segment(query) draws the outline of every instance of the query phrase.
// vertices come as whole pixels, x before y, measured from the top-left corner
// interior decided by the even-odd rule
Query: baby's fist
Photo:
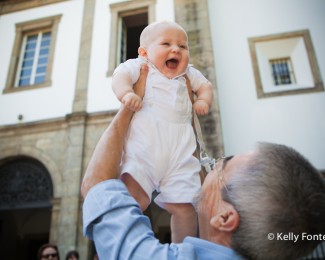
[[[132,92],[128,92],[122,99],[122,103],[128,108],[133,111],[139,111],[142,107],[142,100],[139,96]]]
[[[194,103],[193,107],[195,112],[196,112],[197,115],[207,115],[209,111],[209,106],[205,101],[201,100],[196,100]]]

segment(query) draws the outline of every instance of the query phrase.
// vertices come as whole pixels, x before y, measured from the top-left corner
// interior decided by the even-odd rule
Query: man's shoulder
[[[212,242],[203,239],[192,237],[186,237],[184,240],[183,244],[185,245],[184,249],[187,249],[191,247],[194,251],[194,255],[199,259],[210,260],[208,259],[232,260],[236,260],[243,259],[239,254],[232,249]]]

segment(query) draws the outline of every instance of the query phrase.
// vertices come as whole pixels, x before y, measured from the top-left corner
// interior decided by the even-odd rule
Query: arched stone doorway
[[[51,200],[53,196],[53,187],[51,178],[47,170],[42,163],[34,159],[27,157],[14,157],[0,161],[0,243],[2,248],[1,255],[1,259],[19,259],[23,260],[36,259],[36,254],[37,250],[40,245],[49,241],[49,235],[51,216],[51,209],[52,207]]]

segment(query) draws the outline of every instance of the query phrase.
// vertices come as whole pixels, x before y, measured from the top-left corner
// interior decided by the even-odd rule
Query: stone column
[[[199,118],[206,147],[208,152],[211,156],[218,157],[223,154],[224,149],[223,146],[223,138],[221,128],[221,121],[218,100],[218,89],[217,87],[213,56],[213,50],[210,26],[207,0],[174,0],[176,21],[187,31],[189,40],[189,45],[191,57],[190,62],[208,78],[214,87],[214,101],[210,112],[208,115]]]
[[[70,249],[77,249],[80,253],[80,260],[86,259],[88,252],[88,240],[84,238],[80,233],[82,224],[81,219],[81,213],[80,205],[81,203],[80,188],[81,181],[84,171],[83,165],[85,144],[85,138],[87,111],[87,101],[89,77],[92,38],[93,30],[95,7],[96,1],[92,0],[84,0],[84,7],[81,33],[79,57],[74,98],[71,115],[67,115],[68,127],[68,141],[66,162],[64,170],[64,190],[61,202],[60,235],[61,255],[64,256]]]
[[[59,198],[55,198],[53,199],[52,200],[52,205],[51,220],[50,233],[49,238],[49,242],[54,244],[58,244],[58,236],[60,209],[61,199]]]
[[[78,66],[76,83],[74,100],[72,113],[78,112],[82,112],[86,111],[87,107],[87,101],[88,83],[90,64],[91,49],[93,28],[94,18],[95,5],[96,1],[92,0],[84,0],[84,8],[82,26],[80,43],[79,60]]]
[[[59,234],[60,242],[59,240],[61,255],[64,256],[69,250],[78,249],[79,245],[78,237],[79,239],[79,225],[81,225],[79,220],[81,212],[80,209],[80,183],[84,171],[83,166],[85,135],[86,113],[75,113],[67,116],[68,125],[67,134],[67,149],[65,154],[66,158],[64,167],[63,178],[62,196],[61,201],[59,225]]]

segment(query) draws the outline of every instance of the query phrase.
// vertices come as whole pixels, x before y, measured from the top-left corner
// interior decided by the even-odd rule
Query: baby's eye
[[[171,45],[167,42],[163,42],[162,45],[168,46]]]
[[[185,45],[179,45],[179,48],[186,49],[187,49],[187,46]]]

